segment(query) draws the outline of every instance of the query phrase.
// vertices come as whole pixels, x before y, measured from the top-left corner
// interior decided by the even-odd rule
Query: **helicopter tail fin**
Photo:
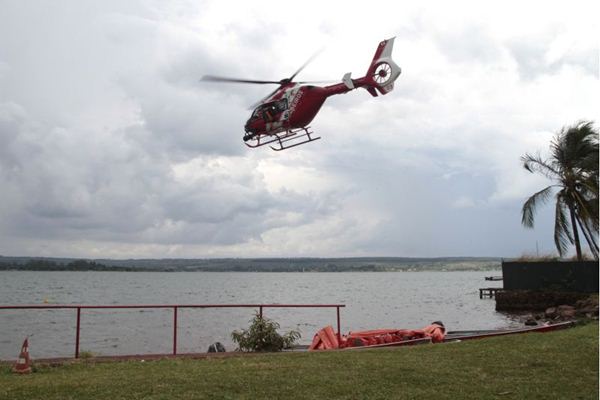
[[[381,42],[380,42],[367,72],[364,78],[365,88],[372,96],[376,97],[379,93],[384,95],[392,91],[394,87],[394,82],[401,73],[401,69],[391,58],[392,51],[395,37]]]

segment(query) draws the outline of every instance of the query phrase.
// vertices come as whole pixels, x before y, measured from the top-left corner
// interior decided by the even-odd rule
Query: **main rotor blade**
[[[322,84],[333,83],[338,82],[340,81],[334,80],[323,80],[319,81],[299,81],[294,83],[301,84],[318,84],[316,83]]]
[[[262,84],[280,84],[280,81],[253,80],[242,79],[234,78],[222,77],[210,75],[204,75],[199,81],[211,82],[215,82],[238,83]]]
[[[323,52],[324,48],[322,48],[315,52],[290,78],[287,79],[290,81],[292,81],[295,76],[299,73],[310,63],[322,52]]]

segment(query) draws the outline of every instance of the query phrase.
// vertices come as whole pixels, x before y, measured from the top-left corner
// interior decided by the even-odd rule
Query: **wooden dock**
[[[486,279],[484,280],[489,281],[499,281],[503,280],[503,277],[501,276],[489,276],[484,278]]]
[[[479,295],[480,299],[487,298],[494,298],[497,292],[503,290],[503,288],[480,288],[479,291]]]

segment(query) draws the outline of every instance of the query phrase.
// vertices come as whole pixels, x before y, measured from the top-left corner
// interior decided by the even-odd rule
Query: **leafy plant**
[[[579,232],[583,234],[595,259],[598,260],[599,248],[598,242],[599,198],[599,133],[590,121],[583,121],[572,126],[563,128],[552,141],[550,156],[545,160],[539,155],[527,154],[521,158],[524,167],[527,171],[540,173],[551,180],[552,184],[528,198],[522,208],[522,224],[531,229],[534,225],[534,216],[538,206],[546,202],[556,193],[554,238],[556,247],[561,256],[566,255],[568,244],[574,244],[578,260],[583,260]]]
[[[80,351],[79,354],[79,358],[84,360],[92,358],[95,356],[93,352],[89,351]]]
[[[286,348],[290,348],[301,336],[299,331],[292,330],[281,336],[277,331],[280,327],[278,323],[262,316],[257,313],[250,322],[251,324],[247,330],[235,331],[231,334],[232,339],[238,346],[238,350],[245,352],[271,352],[280,351]]]

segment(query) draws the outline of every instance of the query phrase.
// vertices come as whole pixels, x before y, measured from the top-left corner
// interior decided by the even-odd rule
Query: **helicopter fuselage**
[[[277,133],[306,127],[315,117],[326,100],[330,96],[347,92],[352,90],[342,83],[324,87],[291,83],[283,87],[255,108],[251,116],[246,123],[245,128],[246,134],[243,139],[247,140],[260,135],[272,135]]]

